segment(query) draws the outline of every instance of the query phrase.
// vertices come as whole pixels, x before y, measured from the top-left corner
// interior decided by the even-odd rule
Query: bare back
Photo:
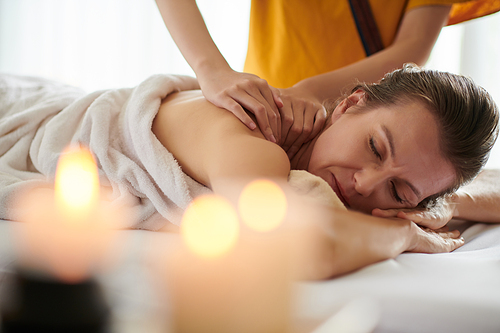
[[[247,179],[262,178],[286,179],[290,170],[290,164],[286,154],[279,146],[266,140],[259,130],[251,131],[229,112],[215,106],[206,100],[200,90],[177,92],[168,96],[162,103],[153,124],[152,130],[159,140],[175,157],[184,171],[191,177],[204,185],[216,190],[214,182],[218,179],[237,178]]]

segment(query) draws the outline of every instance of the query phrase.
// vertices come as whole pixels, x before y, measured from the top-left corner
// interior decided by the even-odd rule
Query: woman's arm
[[[289,209],[285,223],[279,231],[292,231],[297,237],[293,247],[295,257],[300,258],[299,265],[300,277],[310,279],[323,279],[345,273],[388,258],[392,258],[405,251],[432,252],[450,251],[461,245],[461,241],[455,239],[457,234],[428,235],[411,221],[383,219],[358,213],[339,211],[301,199],[287,185],[287,179],[290,169],[289,161],[285,152],[278,146],[266,140],[258,130],[251,131],[233,116],[209,103],[196,91],[188,91],[170,95],[165,99],[153,124],[152,130],[160,141],[175,157],[184,171],[197,181],[212,188],[215,193],[224,196],[236,205],[240,193],[247,183],[258,178],[272,179],[281,185],[287,195]]]
[[[494,223],[500,223],[500,170],[496,169],[486,169],[480,173],[478,177],[474,181],[457,191],[455,204],[454,217],[467,220]]]
[[[281,127],[277,106],[281,108],[282,104],[278,90],[270,87],[265,80],[251,74],[237,72],[231,69],[213,41],[197,6],[195,0],[156,0],[161,15],[171,35],[184,57],[196,74],[202,90],[206,98],[214,104],[230,111],[250,128],[255,128],[254,122],[247,114],[243,108],[245,108],[255,115],[258,123],[266,137],[272,141],[279,138]],[[274,132],[278,138],[273,137]]]
[[[425,230],[408,220],[378,218],[364,214],[351,211],[329,211],[323,213],[316,207],[314,211],[308,211],[309,220],[303,222],[311,225],[310,229],[305,229],[314,235],[303,233],[305,237],[309,236],[309,242],[303,242],[310,245],[309,252],[309,257],[314,259],[308,264],[305,259],[301,266],[301,277],[305,279],[323,279],[341,275],[380,261],[396,257],[403,252],[434,253],[449,252],[463,245],[464,241],[456,230],[451,232]],[[304,216],[304,213],[297,212],[295,216]]]
[[[405,14],[401,22],[400,27],[393,43],[383,50],[367,58],[337,70],[302,80],[284,93],[303,97],[321,103],[325,100],[338,98],[347,84],[352,83],[356,79],[363,82],[376,82],[381,79],[384,74],[400,67],[405,63],[412,62],[418,65],[424,65],[428,58],[442,28],[446,24],[451,6],[423,6],[411,10]]]

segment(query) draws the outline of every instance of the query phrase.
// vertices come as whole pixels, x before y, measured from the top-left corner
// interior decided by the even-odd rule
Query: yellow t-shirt
[[[250,19],[250,29],[247,55],[244,70],[267,80],[270,85],[280,88],[289,87],[302,79],[337,69],[365,58],[366,54],[355,23],[348,0],[252,0]],[[419,6],[430,5],[449,4],[459,2],[458,0],[384,0],[368,0],[385,48],[392,43],[403,15],[406,11]],[[500,10],[500,0],[476,0],[453,5],[450,16],[449,25],[495,12]]]

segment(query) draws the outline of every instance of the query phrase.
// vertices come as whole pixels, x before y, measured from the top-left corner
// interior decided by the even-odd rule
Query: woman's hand
[[[428,209],[389,209],[387,210],[375,209],[371,212],[373,216],[389,218],[392,217],[396,217],[412,221],[421,226],[433,229],[439,229],[446,225],[453,217],[455,213],[456,203],[456,196],[455,194],[447,196],[437,201],[436,205]]]
[[[407,252],[430,253],[437,253],[450,252],[458,248],[464,244],[464,239],[460,235],[458,230],[449,231],[447,227],[435,230],[427,228],[422,228],[413,223],[412,222],[412,227],[414,230],[414,236],[408,249]]]
[[[319,134],[325,123],[326,119],[326,111],[322,104],[310,98],[301,96],[300,92],[294,87],[280,90],[283,107],[280,108],[281,116],[281,139],[279,143],[286,152],[290,160],[295,156],[302,144],[309,141]]]
[[[245,110],[250,112],[255,115],[260,129],[266,138],[273,142],[278,142],[281,138],[281,126],[280,113],[278,108],[283,106],[279,90],[268,85],[266,81],[252,74],[237,72],[230,69],[222,71],[213,71],[209,75],[199,76],[198,79],[200,87],[206,99],[215,105],[231,112],[252,130],[257,127]]]

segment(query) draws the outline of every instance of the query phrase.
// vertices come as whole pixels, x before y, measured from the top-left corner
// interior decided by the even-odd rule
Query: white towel
[[[289,175],[288,179],[288,183],[296,193],[302,196],[306,200],[310,200],[316,203],[335,208],[345,210],[347,209],[326,181],[321,178],[303,170],[292,170]]]
[[[14,195],[23,189],[53,179],[60,152],[70,143],[87,145],[95,155],[101,174],[101,184],[112,187],[114,202],[118,205],[126,204],[135,208],[136,216],[132,224],[124,227],[154,230],[162,228],[168,221],[179,225],[181,213],[196,196],[210,191],[183,173],[174,157],[164,148],[151,131],[151,126],[162,100],[171,92],[199,88],[197,81],[193,77],[168,75],[156,75],[149,78],[136,87],[101,91],[87,94],[76,88],[43,79],[0,74],[0,218],[16,220],[19,213],[11,204]]]

